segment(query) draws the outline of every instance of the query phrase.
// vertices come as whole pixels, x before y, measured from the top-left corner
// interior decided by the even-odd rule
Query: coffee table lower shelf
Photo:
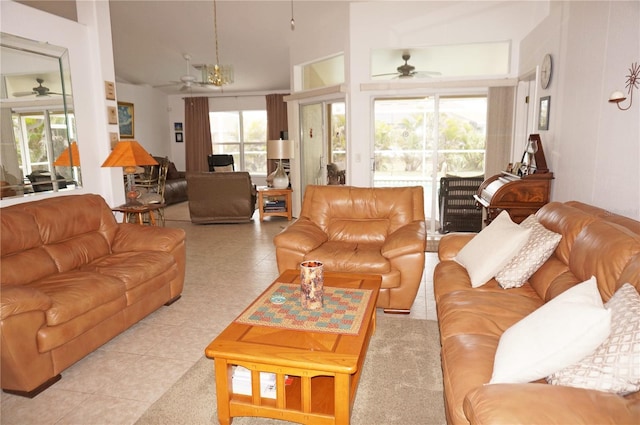
[[[284,388],[283,394],[277,393],[276,399],[237,394],[230,392],[222,398],[228,398],[229,417],[244,416],[264,417],[306,424],[316,424],[323,425],[348,423],[353,404],[360,375],[360,367],[355,374],[339,374],[335,376],[319,375],[311,377],[307,376],[296,376],[291,373],[276,373],[276,388]],[[270,368],[261,367],[252,377],[252,382],[256,382],[259,372]],[[285,384],[285,375],[291,380],[291,384]],[[259,394],[259,387],[253,389],[252,394]],[[308,374],[314,372],[304,371]]]

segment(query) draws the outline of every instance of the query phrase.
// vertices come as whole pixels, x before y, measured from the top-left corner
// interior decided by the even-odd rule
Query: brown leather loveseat
[[[184,230],[117,223],[111,210],[102,197],[92,194],[56,197],[2,208],[0,212],[1,283],[0,302],[1,380],[2,390],[32,397],[61,378],[60,373],[74,363],[163,305],[179,299],[183,287],[185,272],[185,235]]]
[[[423,273],[425,258],[426,230],[422,187],[362,188],[347,186],[306,186],[300,218],[276,236],[274,240],[279,271],[297,268],[303,260],[320,260],[327,271],[377,274],[382,276],[382,284],[377,304],[387,312],[409,312],[418,291]]]
[[[434,271],[434,286],[441,340],[441,353],[447,422],[451,424],[607,424],[640,424],[640,392],[609,392],[586,385],[572,385],[568,382],[558,385],[549,384],[544,377],[533,382],[488,384],[494,375],[496,354],[502,336],[506,330],[563,293],[594,276],[603,302],[607,302],[625,283],[630,283],[636,291],[640,289],[640,222],[582,203],[573,201],[564,203],[554,202],[545,205],[535,215],[544,228],[563,236],[552,254],[522,286],[505,289],[493,278],[483,285],[473,289],[467,269],[453,259],[475,234],[449,234],[441,239],[439,247],[439,262]],[[543,335],[556,332],[557,324],[535,330]],[[560,353],[564,344],[575,346],[562,339],[555,353]],[[638,348],[630,351],[640,365]],[[564,370],[583,367],[579,362],[568,366]],[[628,326],[616,326],[612,316],[611,328],[620,329]],[[637,339],[638,325],[636,320],[635,329]]]

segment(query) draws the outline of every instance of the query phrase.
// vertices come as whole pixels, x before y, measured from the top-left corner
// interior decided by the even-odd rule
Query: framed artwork
[[[181,132],[176,132],[175,135],[175,142],[178,143],[182,143],[183,141],[183,133]]]
[[[114,100],[116,99],[115,92],[115,85],[113,82],[109,81],[105,81],[105,96],[107,100]]]
[[[110,132],[109,134],[110,142],[111,149],[114,149],[115,145],[119,142],[119,137],[118,133],[114,132]]]
[[[118,118],[120,138],[134,138],[134,107],[133,103],[122,102],[118,102]]]
[[[538,130],[549,130],[549,123],[550,101],[550,96],[540,97],[539,109]]]
[[[117,107],[110,106],[108,108],[107,106],[108,120],[108,124],[117,124],[118,122],[118,112],[116,108]]]
[[[183,124],[180,122],[175,122],[174,125],[174,131],[178,132],[182,132],[183,130]]]

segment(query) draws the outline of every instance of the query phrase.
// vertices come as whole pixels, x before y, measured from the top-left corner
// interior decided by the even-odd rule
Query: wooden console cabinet
[[[477,193],[474,197],[478,204],[486,210],[486,217],[485,221],[487,225],[504,210],[508,211],[511,218],[514,222],[519,223],[549,202],[550,196],[551,183],[553,176],[552,172],[530,174],[522,177],[505,172],[486,179],[480,186]]]

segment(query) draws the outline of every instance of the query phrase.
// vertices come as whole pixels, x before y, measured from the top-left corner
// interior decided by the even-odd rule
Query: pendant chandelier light
[[[214,32],[215,42],[216,62],[214,66],[208,65],[202,67],[203,77],[203,82],[206,84],[210,84],[219,87],[232,83],[233,83],[233,69],[231,65],[221,65],[219,58],[219,48],[217,22],[217,7],[216,0],[213,1],[214,21]]]

